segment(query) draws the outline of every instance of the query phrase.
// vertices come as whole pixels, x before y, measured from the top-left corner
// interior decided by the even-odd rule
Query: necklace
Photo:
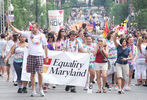
[[[76,39],[75,46],[73,46],[71,45],[71,40],[69,40],[69,48],[70,48],[70,50],[73,50],[75,53],[78,46],[78,41]],[[74,49],[74,50],[73,49]]]
[[[35,41],[33,34],[31,32],[31,34],[30,38],[33,44],[37,45],[41,44],[42,38],[43,40],[43,36],[40,32],[39,36],[40,34],[40,41]]]

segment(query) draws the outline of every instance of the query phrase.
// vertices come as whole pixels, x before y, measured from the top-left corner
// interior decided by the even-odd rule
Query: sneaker
[[[147,84],[143,84],[144,87],[147,87]]]
[[[17,92],[18,93],[22,93],[22,88],[19,88]]]
[[[23,93],[27,93],[27,88],[25,87],[23,87],[22,91]]]
[[[15,87],[16,85],[17,87],[17,83],[15,82],[13,82]]]
[[[114,89],[117,90],[118,88],[119,87],[115,84],[114,86],[113,84]]]
[[[84,89],[86,92],[88,89],[88,82],[86,82]]]
[[[39,89],[41,90],[39,91],[41,96],[44,97],[45,95],[43,91],[43,89]]]
[[[130,91],[132,89],[128,86],[126,86],[125,89],[125,91]]]
[[[70,87],[70,86],[67,85],[65,88],[65,91],[69,91]]]
[[[37,94],[35,90],[33,90],[31,94],[31,97],[33,97]]]
[[[90,83],[89,85],[89,89],[92,89],[93,87],[93,83]]]
[[[125,94],[124,90],[121,90],[121,94]]]
[[[46,94],[47,92],[47,87],[43,87],[43,90]]]
[[[109,88],[109,87],[108,83],[105,83],[105,87]]]
[[[54,88],[55,90],[56,86],[54,83],[52,87],[53,88]]]
[[[93,79],[92,83],[95,84],[96,83]]]
[[[110,92],[112,89],[112,87],[110,85],[108,89]]]
[[[118,93],[119,94],[121,94],[121,90],[119,88]]]
[[[70,92],[75,93],[76,93],[76,91],[75,86],[74,88],[72,85],[71,90]]]
[[[76,90],[75,89],[71,89],[72,94],[73,93],[76,93]]]

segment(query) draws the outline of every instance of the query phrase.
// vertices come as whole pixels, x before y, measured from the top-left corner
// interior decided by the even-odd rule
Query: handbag
[[[101,54],[102,54],[105,59],[103,59],[103,62],[107,62],[108,64],[108,69],[112,69],[110,68],[112,67],[109,60],[108,59],[100,49],[99,50]]]

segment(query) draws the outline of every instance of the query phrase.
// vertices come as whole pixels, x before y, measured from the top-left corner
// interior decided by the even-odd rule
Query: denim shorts
[[[129,69],[131,70],[135,70],[135,68],[134,63],[132,66],[129,62]]]
[[[4,59],[6,59],[1,57],[3,56],[0,56],[0,66],[5,66],[6,64],[4,63]]]

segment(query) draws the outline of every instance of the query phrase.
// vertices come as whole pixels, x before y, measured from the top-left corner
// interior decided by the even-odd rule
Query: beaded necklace
[[[41,44],[41,41],[43,40],[43,36],[40,32],[39,36],[40,34],[40,41],[36,41],[35,42],[34,37],[32,33],[31,34],[30,38],[33,44],[37,45]]]
[[[78,41],[76,40],[75,46],[72,46],[71,44],[71,40],[69,40],[69,47],[71,51],[73,47],[75,49],[73,50],[75,53],[78,46]]]

